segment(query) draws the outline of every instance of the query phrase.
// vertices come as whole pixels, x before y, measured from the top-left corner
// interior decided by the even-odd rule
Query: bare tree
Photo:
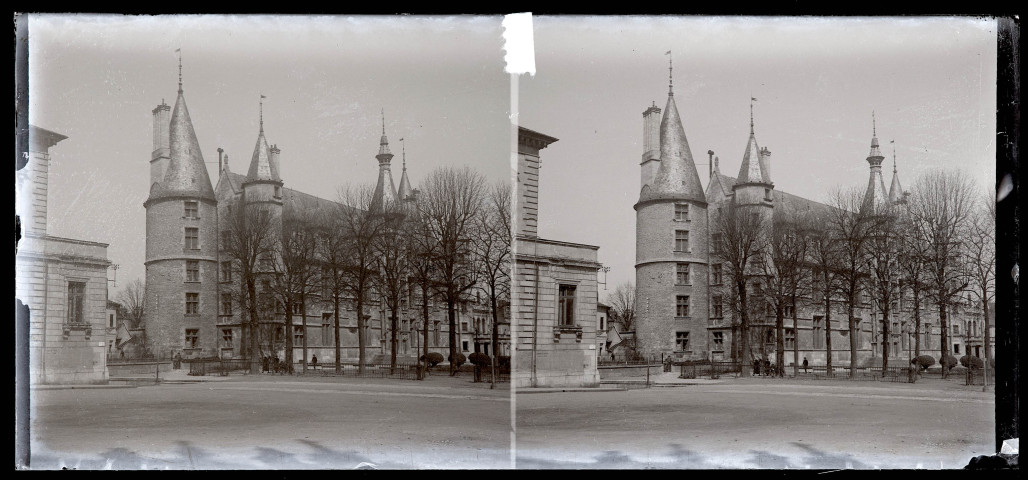
[[[386,206],[381,218],[379,233],[373,240],[372,245],[377,266],[378,274],[373,277],[375,289],[390,312],[390,367],[391,373],[396,369],[398,339],[398,317],[407,280],[408,262],[407,242],[403,241],[405,211],[400,205],[395,203]]]
[[[269,258],[275,251],[278,231],[275,227],[275,220],[268,208],[260,205],[248,205],[226,215],[223,225],[221,249],[231,261],[240,281],[241,302],[248,317],[244,322],[244,338],[248,338],[247,354],[250,358],[250,373],[258,373],[260,366],[260,344],[259,340],[260,308],[257,289],[258,278],[261,272],[258,263],[264,258]]]
[[[406,233],[408,257],[408,288],[414,290],[415,286],[420,294],[420,305],[423,323],[422,354],[419,358],[419,379],[423,379],[424,372],[420,366],[422,361],[427,359],[429,343],[429,317],[430,301],[434,295],[434,287],[438,282],[435,258],[438,254],[437,244],[432,237],[420,206],[416,204],[414,208],[408,210],[404,225]]]
[[[710,247],[711,254],[725,267],[725,272],[731,279],[733,307],[740,319],[738,335],[733,321],[733,340],[737,335],[741,340],[741,357],[743,372],[747,372],[750,367],[750,323],[751,309],[747,287],[749,276],[755,273],[751,264],[762,252],[766,220],[758,212],[730,203],[711,214],[712,229],[712,241]]]
[[[294,315],[298,309],[301,316],[301,333],[302,371],[306,374],[307,364],[307,340],[306,305],[308,297],[314,293],[319,272],[316,263],[317,235],[315,214],[317,206],[301,204],[284,213],[280,235],[271,264],[274,273],[272,285],[273,291],[285,308],[286,363],[290,371],[294,362],[293,357]]]
[[[972,288],[972,292],[982,305],[983,313],[983,335],[986,362],[991,360],[989,324],[989,303],[993,300],[995,292],[995,264],[996,260],[995,239],[995,207],[996,203],[991,193],[982,196],[982,200],[975,208],[975,214],[971,216],[966,235],[967,241],[964,250],[966,257],[965,263]]]
[[[947,311],[957,297],[969,284],[965,271],[961,268],[962,254],[962,236],[973,210],[974,185],[964,173],[957,171],[932,170],[918,178],[912,191],[910,208],[912,220],[920,224],[919,230],[926,234],[927,248],[927,273],[926,278],[930,292],[938,307],[941,338],[940,352],[943,359],[947,356],[949,343]],[[949,372],[946,363],[942,362],[944,375]]]
[[[902,233],[900,219],[901,205],[889,203],[882,203],[868,207],[873,210],[864,214],[864,221],[869,223],[868,227],[865,252],[868,289],[872,294],[882,315],[882,368],[887,370],[890,354],[891,336],[903,332],[892,332],[890,320],[892,313],[892,307],[900,295],[899,282],[901,276],[900,257],[902,253],[899,237]]]
[[[346,232],[342,220],[344,214],[338,210],[351,207],[334,203],[333,206],[321,212],[322,216],[319,222],[320,230],[319,255],[322,267],[322,282],[323,292],[327,293],[333,303],[334,351],[334,367],[337,374],[342,372],[341,358],[342,354],[340,338],[340,305],[341,299],[346,293],[345,273],[348,260],[346,253],[348,245]]]
[[[357,317],[359,372],[363,374],[366,362],[366,321],[364,309],[378,271],[378,267],[374,243],[383,228],[383,217],[371,211],[371,206],[374,196],[374,189],[366,185],[354,186],[350,185],[339,190],[340,202],[346,206],[337,210],[339,224],[345,239],[345,248],[342,280],[348,295],[354,300]]]
[[[927,235],[922,231],[923,223],[912,221],[908,206],[901,213],[897,227],[899,232],[897,245],[899,252],[897,265],[900,275],[899,296],[901,300],[908,290],[911,294],[911,306],[914,318],[913,338],[914,342],[914,356],[921,356],[921,306],[923,299],[923,294],[927,289],[926,283],[928,250],[928,244]]]
[[[794,333],[798,331],[795,305],[800,292],[806,259],[806,241],[802,217],[792,216],[776,212],[772,220],[771,234],[765,238],[765,244],[762,249],[767,255],[766,261],[759,263],[766,283],[765,296],[775,310],[776,368],[777,376],[784,376],[784,320],[787,307],[791,307],[794,337],[794,371],[798,361],[798,353]]]
[[[810,292],[815,296],[821,296],[824,306],[826,365],[828,374],[833,376],[831,314],[832,298],[835,293],[841,277],[839,273],[840,256],[837,238],[830,229],[824,227],[830,223],[831,212],[826,211],[814,213],[813,223],[821,227],[809,230],[806,236],[807,242],[808,261],[813,271],[808,277]],[[816,323],[813,335],[818,336]]]
[[[613,291],[609,293],[606,300],[611,310],[611,314],[614,320],[621,323],[624,331],[631,331],[634,327],[634,322],[636,310],[636,289],[632,281],[626,281],[617,285]]]
[[[145,286],[143,281],[138,278],[126,284],[117,296],[117,300],[124,308],[130,322],[131,328],[135,329],[142,328],[144,319],[145,305]]]
[[[478,269],[476,265],[473,236],[478,217],[481,213],[484,190],[484,181],[480,174],[465,166],[460,169],[449,167],[441,167],[430,173],[424,182],[423,192],[419,199],[419,206],[424,224],[430,236],[436,244],[435,269],[438,275],[436,291],[447,304],[449,327],[450,375],[456,375],[455,359],[457,352],[456,308],[463,295],[478,283]]]
[[[503,303],[509,303],[510,293],[510,273],[512,250],[511,245],[512,241],[511,218],[512,188],[509,180],[500,180],[491,187],[486,196],[483,214],[479,215],[475,248],[478,259],[480,285],[489,300],[492,317],[491,341],[492,361],[492,377],[491,388],[495,387],[495,376],[496,358],[498,354],[498,337],[499,311]]]
[[[868,240],[874,228],[873,208],[864,208],[864,194],[860,189],[837,190],[833,195],[827,212],[828,228],[835,240],[836,256],[836,274],[839,281],[835,284],[847,307],[847,326],[849,339],[850,365],[850,378],[856,375],[858,342],[856,309],[861,302],[860,296],[867,279],[867,260],[866,256]]]

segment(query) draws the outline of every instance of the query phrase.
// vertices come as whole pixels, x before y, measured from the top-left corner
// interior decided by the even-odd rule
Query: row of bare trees
[[[269,312],[277,304],[284,306],[286,365],[293,365],[293,313],[301,315],[300,327],[306,332],[306,312],[313,302],[332,302],[334,315],[335,369],[341,371],[340,302],[350,302],[357,316],[358,362],[362,372],[367,362],[366,328],[371,317],[364,313],[372,303],[381,305],[388,311],[391,366],[396,369],[399,315],[409,306],[408,294],[419,296],[424,336],[424,355],[428,354],[429,303],[436,300],[446,304],[451,359],[458,353],[456,313],[476,289],[489,300],[493,315],[493,352],[497,352],[497,328],[500,310],[509,305],[510,225],[510,182],[501,182],[489,188],[481,175],[469,168],[437,168],[426,178],[414,201],[389,204],[380,209],[374,203],[374,189],[365,185],[340,188],[338,203],[290,198],[281,214],[265,203],[250,203],[223,218],[222,255],[231,261],[240,289],[236,297],[244,311],[248,354],[253,369],[259,368],[260,346],[268,344],[260,325],[270,323]],[[307,359],[307,336],[302,334],[300,348]],[[455,373],[456,364],[451,361],[451,374]]]
[[[892,311],[903,300],[909,298],[914,319],[913,332],[921,332],[921,309],[931,303],[937,307],[941,336],[940,355],[949,355],[948,314],[969,292],[983,309],[986,360],[991,359],[988,334],[988,308],[994,294],[995,201],[991,195],[982,195],[962,172],[935,170],[918,177],[911,194],[901,202],[865,202],[861,190],[837,191],[823,208],[799,210],[796,205],[776,205],[772,215],[758,207],[729,203],[713,213],[711,221],[711,254],[724,268],[725,284],[716,293],[724,294],[733,313],[733,357],[749,365],[753,355],[750,344],[766,330],[751,328],[754,319],[773,315],[777,373],[784,372],[784,323],[787,312],[791,318],[793,332],[797,332],[797,306],[802,299],[809,302],[815,314],[823,310],[823,331],[826,354],[827,368],[832,369],[832,301],[843,302],[848,319],[844,323],[849,340],[850,376],[855,374],[862,295],[870,295],[873,315],[880,323],[883,368],[888,366],[890,339],[901,332],[892,332],[890,320],[897,312]],[[793,341],[793,366],[799,368],[798,342]],[[915,351],[920,354],[920,335],[914,335]]]

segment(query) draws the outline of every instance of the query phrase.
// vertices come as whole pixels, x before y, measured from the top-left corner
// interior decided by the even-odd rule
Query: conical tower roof
[[[397,194],[398,198],[402,201],[407,201],[411,199],[413,195],[413,191],[408,178],[405,159],[405,150],[404,148],[403,157],[403,165],[400,183]]]
[[[751,104],[750,133],[737,180],[737,184],[755,183],[771,184],[769,165],[767,165],[767,159],[762,154],[755,139],[754,126],[752,112],[752,102]]]
[[[660,148],[661,162],[653,182],[645,187],[640,197],[640,201],[664,199],[692,200],[705,203],[705,198],[700,180],[674,99],[672,91],[669,95],[660,126]]]
[[[191,121],[180,84],[177,98],[171,114],[169,130],[169,162],[163,181],[151,194],[150,199],[174,197],[196,197],[204,199],[215,200],[214,192]]]
[[[889,191],[889,200],[894,203],[902,200],[903,196],[903,191],[899,179],[896,165],[895,150],[894,151],[894,158],[893,175],[891,185]]]
[[[277,166],[271,161],[269,147],[264,134],[263,125],[263,121],[262,102],[260,109],[259,133],[251,160],[246,178],[246,182],[261,181],[270,181],[281,182]]]

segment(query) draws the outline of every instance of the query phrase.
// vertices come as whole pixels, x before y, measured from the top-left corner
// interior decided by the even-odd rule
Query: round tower
[[[708,312],[707,297],[707,203],[673,96],[671,88],[659,127],[659,164],[652,180],[642,187],[639,201],[634,207],[637,213],[636,276],[636,347],[640,354],[657,357],[663,354],[672,354],[680,358],[703,358],[706,353]]]
[[[184,99],[180,78],[178,96],[168,118],[166,105],[162,104],[154,110],[154,149],[151,161],[151,192],[144,204],[146,212],[146,282],[145,327],[147,348],[154,354],[166,359],[177,353],[184,358],[215,355],[217,351],[217,202]]]

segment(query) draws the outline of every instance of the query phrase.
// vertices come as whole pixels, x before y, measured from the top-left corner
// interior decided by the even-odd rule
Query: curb
[[[516,394],[527,394],[550,393],[575,392],[615,392],[626,391],[626,388],[614,387],[570,387],[566,388],[556,387],[551,388],[519,388],[516,390]]]

